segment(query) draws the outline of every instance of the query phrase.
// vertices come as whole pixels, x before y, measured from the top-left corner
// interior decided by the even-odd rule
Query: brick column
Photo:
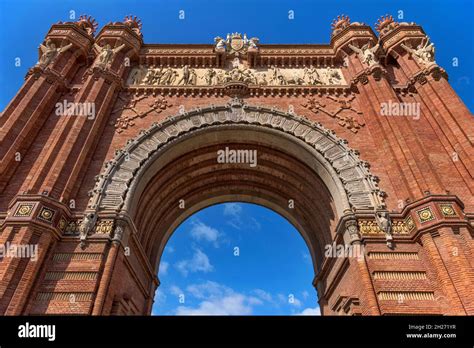
[[[102,275],[97,292],[92,312],[92,315],[104,315],[103,309],[109,288],[115,264],[117,259],[118,253],[121,248],[120,244],[116,241],[113,241],[109,247]]]
[[[40,272],[44,265],[45,257],[49,249],[55,242],[54,232],[42,228],[29,225],[14,228],[8,227],[4,229],[3,234],[11,234],[7,238],[11,245],[21,246],[32,245],[36,246],[37,253],[34,258],[7,257],[2,260],[0,271],[0,312],[4,315],[21,315],[29,300],[29,295]]]
[[[41,46],[55,44],[57,49],[64,47],[68,50],[58,52],[55,58],[50,61],[48,65],[37,65],[28,72],[25,82],[16,96],[6,108],[0,120],[0,142],[2,146],[0,150],[0,192],[2,192],[11,178],[25,153],[34,141],[39,131],[53,110],[55,104],[63,92],[68,91],[70,83],[79,66],[78,62],[83,61],[92,42],[91,37],[75,23],[53,25],[46,37],[45,44]]]
[[[86,71],[82,78],[84,82],[72,102],[93,105],[95,110],[95,115],[91,118],[80,116],[62,116],[66,119],[59,123],[55,130],[53,142],[54,151],[41,158],[34,174],[29,181],[27,190],[36,191],[48,191],[52,197],[66,202],[80,186],[80,179],[84,174],[95,150],[108,119],[112,108],[121,89],[128,70],[128,62],[137,56],[142,43],[141,36],[134,32],[125,24],[116,23],[104,27],[99,34],[95,42],[94,50],[96,57],[93,63]],[[105,63],[101,62],[100,53],[107,49],[113,50]]]
[[[445,267],[453,284],[457,294],[461,301],[467,315],[474,315],[474,298],[472,295],[474,284],[474,271],[469,262],[468,257],[459,241],[459,236],[454,234],[453,228],[448,227],[443,227],[438,229],[439,237],[435,238],[434,240]]]
[[[449,305],[444,309],[448,312],[442,314],[453,315],[465,315],[467,312],[461,300],[458,292],[454,285],[449,272],[445,264],[446,254],[447,250],[444,250],[444,258],[440,251],[434,237],[429,233],[425,233],[421,236],[421,240],[426,256],[433,267],[438,283],[438,288],[444,295]]]
[[[377,300],[377,296],[367,264],[366,255],[363,256],[365,257],[356,259],[356,263],[359,270],[360,278],[360,282],[363,286],[364,291],[362,291],[362,295],[365,299],[366,303],[363,307],[364,311],[363,315],[380,315],[380,308]]]
[[[386,57],[393,57],[399,65],[401,84],[406,84],[407,88],[415,92],[413,96],[414,100],[422,105],[423,111],[422,115],[437,135],[440,142],[446,150],[448,156],[452,157],[455,153],[457,160],[451,160],[469,192],[474,193],[474,183],[471,179],[474,175],[474,167],[472,159],[474,155],[474,142],[472,116],[468,109],[456,94],[447,81],[447,73],[433,61],[421,60],[408,51],[426,43],[428,39],[420,26],[412,24],[399,25],[393,22],[394,28],[382,34],[380,40],[386,53]],[[430,164],[430,159],[426,162]]]

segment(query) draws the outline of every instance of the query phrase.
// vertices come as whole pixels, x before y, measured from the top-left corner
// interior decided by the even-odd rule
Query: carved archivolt
[[[345,202],[345,209],[373,209],[385,206],[383,200],[383,192],[378,188],[377,178],[370,174],[367,163],[359,159],[357,152],[349,148],[346,141],[337,137],[332,131],[326,129],[320,124],[295,115],[273,109],[248,105],[244,105],[240,99],[233,99],[228,105],[216,106],[195,110],[169,118],[160,123],[154,123],[149,129],[142,131],[138,137],[128,141],[126,146],[121,150],[117,151],[114,159],[106,163],[102,174],[97,176],[95,188],[91,192],[91,197],[88,206],[88,211],[127,211],[130,199],[129,190],[140,177],[140,170],[146,167],[148,161],[152,161],[157,151],[164,148],[173,140],[182,136],[188,135],[194,131],[210,127],[233,125],[250,125],[271,128],[291,135],[303,141],[318,152],[323,164],[339,187],[337,193]]]

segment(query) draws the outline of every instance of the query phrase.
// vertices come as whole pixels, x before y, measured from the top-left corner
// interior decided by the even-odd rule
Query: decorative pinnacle
[[[349,16],[343,14],[334,19],[331,25],[332,30],[343,29],[348,26],[350,25],[350,20]]]
[[[398,25],[398,23],[394,21],[393,17],[390,15],[386,14],[386,15],[379,18],[375,25],[376,30],[381,33],[382,32],[389,30]]]
[[[123,21],[125,25],[129,26],[130,28],[139,34],[141,34],[142,24],[141,20],[136,16],[130,15],[126,16],[125,15],[124,21]]]
[[[98,25],[97,21],[91,16],[83,15],[81,15],[76,23],[80,28],[86,31],[89,35],[93,35],[96,32]]]

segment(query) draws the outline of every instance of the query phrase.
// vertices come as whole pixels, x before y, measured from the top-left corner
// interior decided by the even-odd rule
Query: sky
[[[474,0],[367,0],[363,1],[345,0],[238,0],[161,0],[157,1],[145,0],[130,1],[120,0],[0,0],[0,88],[0,111],[5,107],[21,86],[28,69],[35,64],[38,58],[38,49],[51,25],[59,21],[71,21],[70,16],[74,14],[76,19],[82,14],[92,15],[99,24],[99,28],[111,21],[122,21],[125,15],[134,14],[142,20],[144,40],[148,43],[213,43],[213,37],[224,36],[230,32],[245,32],[250,37],[259,37],[261,43],[329,43],[331,23],[336,16],[342,14],[349,15],[352,21],[363,22],[373,27],[379,16],[390,14],[400,21],[414,22],[421,25],[436,45],[436,62],[447,71],[451,84],[472,112],[474,108],[474,65],[471,60],[474,55],[474,39],[472,21],[474,10]]]
[[[288,221],[276,213],[261,206],[245,203],[226,203],[209,207],[196,213],[181,224],[172,235],[166,246],[161,260],[158,276],[161,282],[156,294],[152,315],[319,315],[319,310],[315,288],[312,285],[314,273],[308,247],[299,233]]]
[[[165,0],[156,1],[92,0],[0,0],[0,112],[22,86],[27,71],[38,61],[38,48],[52,24],[61,21],[74,21],[82,14],[93,15],[101,27],[111,21],[122,21],[125,15],[134,14],[143,22],[143,35],[146,43],[213,43],[214,37],[233,32],[247,33],[249,37],[260,37],[260,44],[294,43],[328,44],[330,39],[331,23],[337,15],[348,14],[352,21],[363,22],[372,26],[381,15],[390,14],[398,21],[416,22],[422,26],[436,46],[436,62],[447,71],[452,86],[472,112],[474,108],[474,65],[472,61],[474,48],[472,22],[474,0],[365,0],[287,0]],[[298,232],[281,216],[263,207],[238,203],[210,207],[197,213],[183,223],[173,234],[164,251],[159,274],[161,285],[156,295],[153,315],[195,314],[244,314],[248,315],[279,314],[319,314],[316,293],[311,283],[314,275],[307,247]],[[239,247],[240,256],[234,256],[234,247]]]

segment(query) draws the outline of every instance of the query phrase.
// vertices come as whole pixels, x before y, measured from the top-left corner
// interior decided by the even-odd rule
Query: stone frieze
[[[252,68],[248,68],[241,66],[236,66],[225,69],[221,68],[195,68],[186,66],[180,68],[164,67],[153,67],[139,66],[132,68],[128,77],[127,82],[127,86],[216,86],[231,82],[242,82],[250,85],[265,86],[319,86],[347,85],[340,68],[325,68],[316,68],[312,67],[300,68],[282,68],[276,67]]]

